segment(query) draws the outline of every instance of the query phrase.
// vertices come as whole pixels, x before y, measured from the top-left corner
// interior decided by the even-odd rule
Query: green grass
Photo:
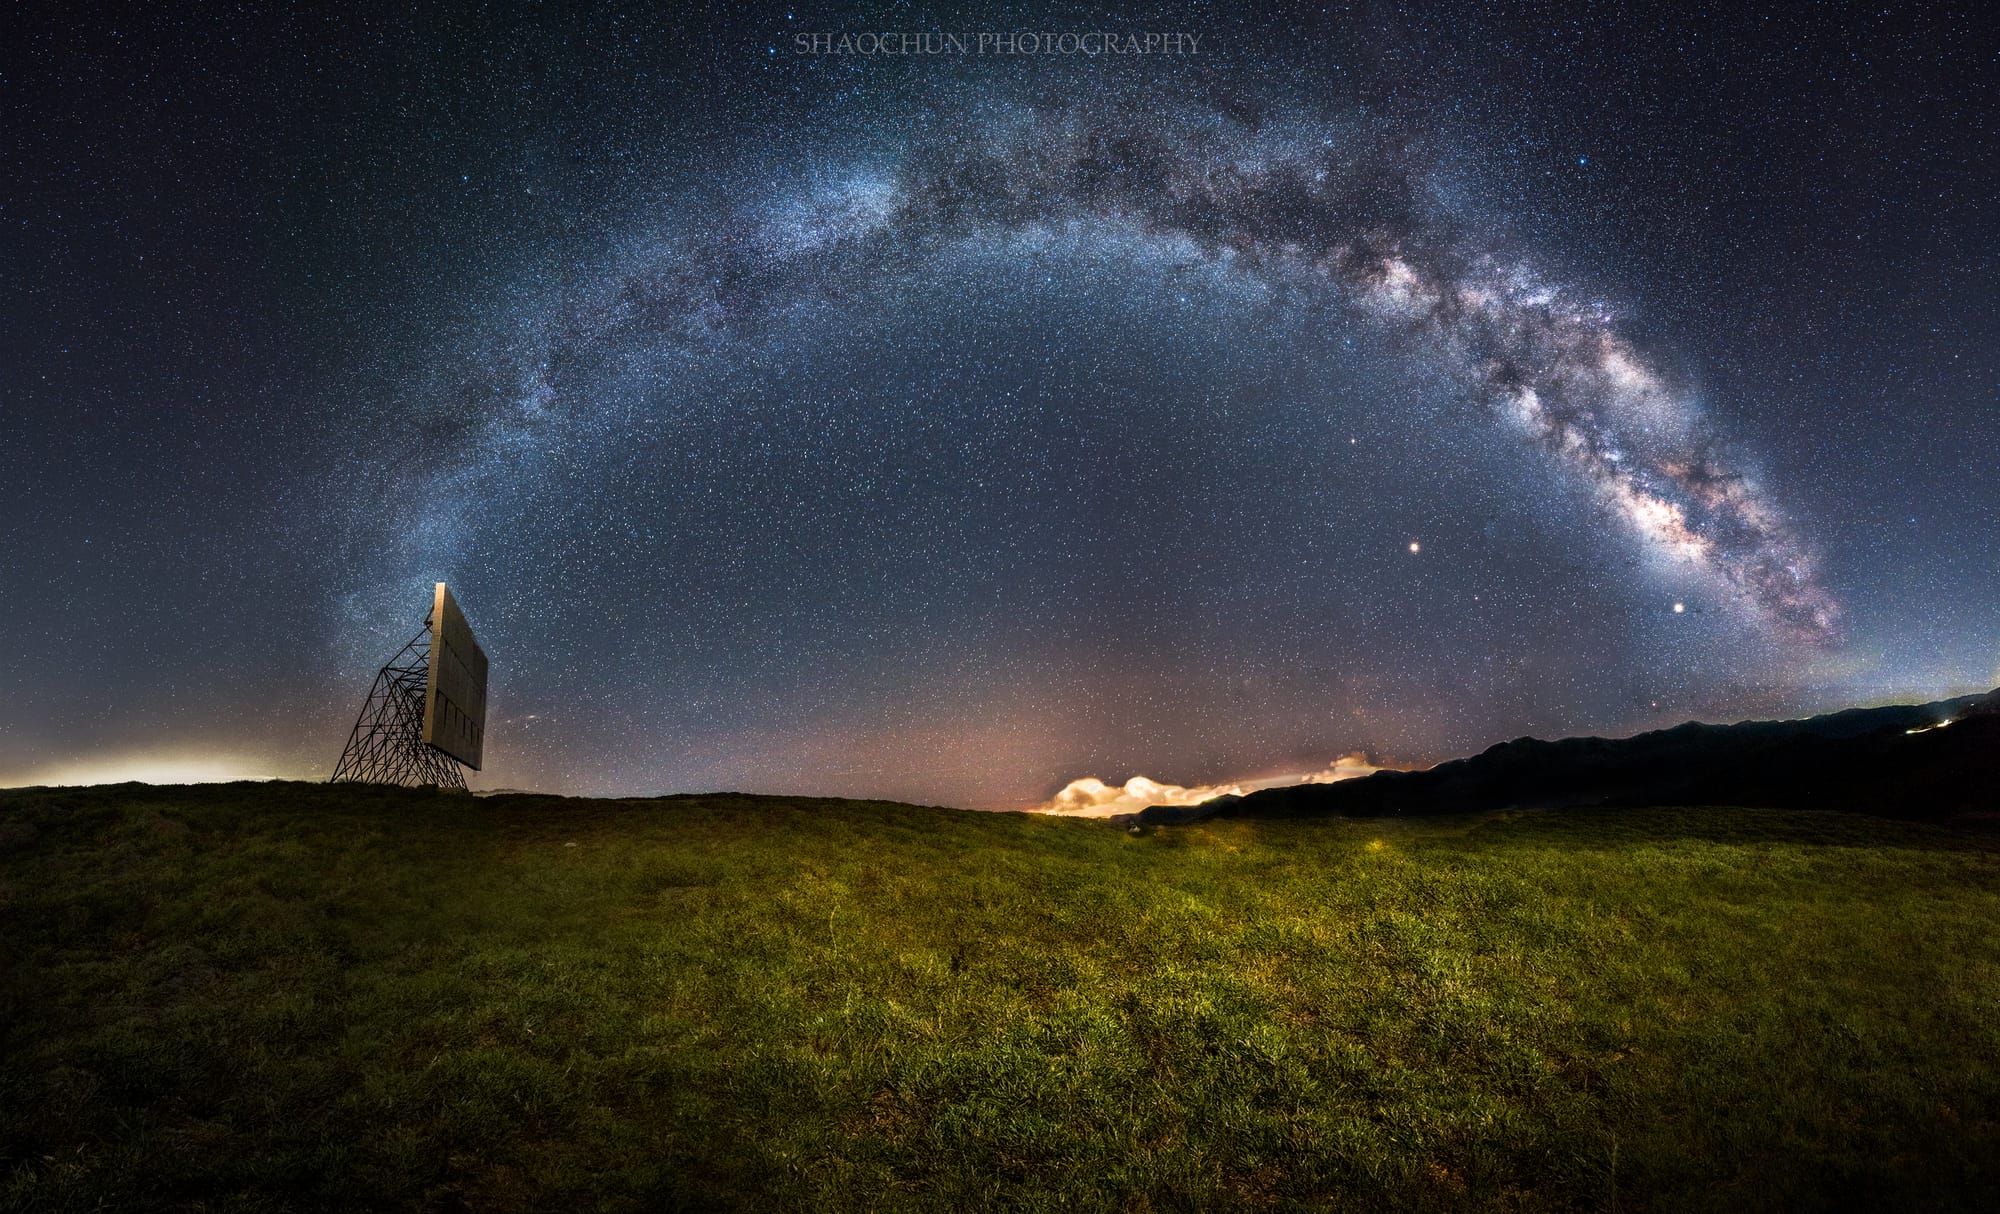
[[[1986,1206],[2000,1184],[2000,857],[1983,837],[1851,816],[1717,809],[1519,814],[1419,822],[1233,822],[1130,833],[1104,824],[865,803],[734,797],[609,802],[272,785],[0,792],[0,1207],[11,1209],[1325,1208],[1718,1209]]]

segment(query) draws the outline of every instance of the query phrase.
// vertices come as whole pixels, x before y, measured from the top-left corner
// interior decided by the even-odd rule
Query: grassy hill
[[[0,792],[0,1209],[95,1209],[1231,1208],[1285,1206],[1579,1208],[1976,1207],[2000,1186],[2000,858],[1989,837],[1844,814],[1717,809],[1585,810],[1407,821],[1223,821],[1133,833],[1098,823],[851,802],[724,796],[614,802],[249,784]]]

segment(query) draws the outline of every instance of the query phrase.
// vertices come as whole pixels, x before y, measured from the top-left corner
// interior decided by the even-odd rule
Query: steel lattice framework
[[[422,740],[432,626],[427,619],[424,629],[378,672],[330,781],[341,781],[467,789],[459,763]]]

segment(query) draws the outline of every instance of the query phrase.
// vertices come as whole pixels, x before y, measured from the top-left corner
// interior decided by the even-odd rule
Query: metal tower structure
[[[423,630],[379,671],[361,710],[330,782],[348,781],[465,790],[467,786],[459,762],[423,740],[423,734],[433,621],[427,616]]]

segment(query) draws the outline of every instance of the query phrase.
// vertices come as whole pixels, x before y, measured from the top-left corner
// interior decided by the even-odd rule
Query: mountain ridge
[[[1332,784],[1286,786],[1184,806],[1151,806],[1125,819],[1139,824],[1169,824],[1213,818],[1371,817],[1479,812],[1494,809],[1677,804],[1734,804],[1760,807],[1837,809],[1927,821],[2000,814],[2000,690],[1922,704],[1859,708],[1792,720],[1708,724],[1694,721],[1618,739],[1576,737],[1547,741],[1527,736],[1494,744],[1477,754],[1416,771],[1386,771]]]

